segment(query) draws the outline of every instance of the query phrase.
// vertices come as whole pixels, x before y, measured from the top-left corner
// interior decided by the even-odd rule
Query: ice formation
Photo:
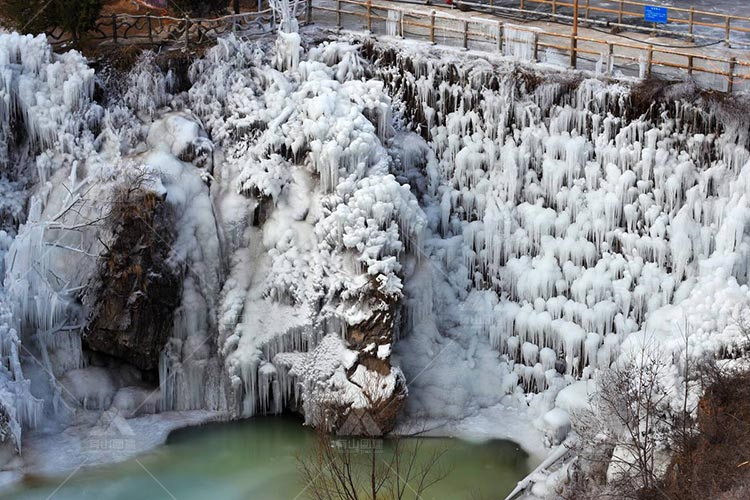
[[[565,74],[545,78],[508,64],[492,65],[482,60],[439,61],[403,50],[375,45],[369,56],[381,64],[375,75],[384,80],[397,108],[403,109],[406,126],[422,134],[429,154],[419,155],[413,180],[429,222],[424,248],[434,268],[414,274],[414,286],[406,286],[406,337],[395,348],[406,375],[420,377],[410,385],[410,400],[417,411],[452,420],[503,400],[503,394],[542,392],[529,400],[538,426],[552,442],[559,442],[570,424],[555,406],[555,394],[574,380],[590,380],[597,369],[608,368],[622,353],[656,337],[669,358],[679,359],[685,327],[691,332],[691,354],[723,356],[742,342],[736,327],[738,315],[748,306],[746,209],[749,130],[720,105],[677,98],[636,114],[630,86],[577,79]],[[506,29],[506,55],[516,57],[533,34]],[[492,395],[475,380],[477,370],[496,373],[502,382]],[[482,350],[494,347],[503,357],[489,361]],[[455,402],[468,401],[468,410]],[[423,296],[431,286],[433,298]]]
[[[67,210],[77,202],[85,185],[78,170],[81,157],[87,153],[79,144],[86,141],[89,129],[96,126],[102,118],[102,109],[91,102],[94,85],[94,72],[80,55],[73,51],[60,55],[53,53],[44,36],[36,37],[3,33],[0,37],[0,66],[3,76],[0,86],[0,190],[3,194],[0,250],[5,286],[0,291],[0,349],[3,361],[0,371],[0,411],[5,415],[1,441],[10,442],[20,450],[21,427],[35,427],[41,423],[44,404],[38,393],[33,395],[28,371],[21,361],[32,356],[40,358],[40,364],[51,373],[78,367],[80,351],[75,307],[70,308],[75,287],[75,269],[55,274],[77,260],[75,252],[67,262],[65,254],[80,243],[62,231],[68,226]],[[60,168],[63,161],[73,167],[63,175]],[[67,195],[61,195],[62,184],[68,184]],[[54,406],[59,405],[59,394],[54,394]],[[63,351],[55,356],[48,348]],[[84,214],[90,215],[89,207],[82,207]],[[50,217],[42,222],[45,212]],[[79,250],[86,253],[85,244]]]
[[[210,174],[212,154],[211,142],[190,114],[168,114],[144,129],[135,115],[144,116],[140,105],[125,98],[105,109],[93,101],[94,72],[82,56],[74,51],[55,55],[44,37],[0,35],[5,109],[0,129],[4,166],[1,189],[12,193],[2,212],[3,227],[0,254],[3,258],[4,286],[0,294],[2,302],[2,411],[7,414],[15,447],[20,448],[20,430],[70,418],[77,410],[105,409],[113,402],[114,390],[130,387],[131,394],[143,383],[139,376],[122,379],[128,368],[95,359],[83,347],[81,336],[87,320],[82,299],[87,300],[100,255],[111,237],[107,220],[114,188],[138,171],[150,178],[150,188],[158,191],[181,217],[176,218],[172,260],[176,268],[188,268],[198,275],[197,279],[185,278],[181,310],[176,315],[175,333],[165,353],[164,371],[175,375],[163,379],[167,391],[182,383],[195,396],[174,401],[166,391],[164,408],[181,407],[211,408],[222,405],[220,378],[205,368],[211,356],[194,349],[215,330],[214,303],[219,284],[219,243],[206,180]],[[137,74],[150,69],[134,69],[135,90],[152,91],[159,88]],[[112,377],[96,376],[107,365]],[[152,95],[157,102],[166,103],[165,95]],[[169,362],[179,358],[178,369]],[[203,382],[212,389],[202,391]],[[222,373],[217,361],[215,373]]]
[[[308,365],[325,352],[339,352],[318,345],[325,339],[331,345],[331,334],[352,344],[351,331],[379,317],[386,326],[402,293],[402,256],[420,253],[425,220],[414,195],[391,175],[389,154],[383,144],[392,136],[391,105],[381,82],[359,80],[363,66],[353,47],[331,44],[311,49],[305,58],[278,56],[291,47],[296,55],[300,48],[277,44],[277,70],[263,63],[259,54],[248,45],[226,39],[193,67],[193,94],[211,97],[223,110],[198,109],[214,136],[220,137],[228,160],[215,171],[219,218],[226,229],[225,251],[231,261],[219,311],[219,338],[240,415],[274,412],[303,403],[308,421],[315,421],[314,404],[328,401],[313,390],[319,372]],[[339,393],[341,407],[359,408],[364,397],[388,399],[392,394],[371,392],[348,381],[342,372],[338,372],[348,389]],[[390,355],[381,349],[374,353],[345,350],[356,358],[345,363],[356,378],[366,369],[363,360],[369,357],[387,362]],[[232,79],[218,88],[214,76],[218,68],[220,74],[232,73]],[[376,342],[381,346],[390,343],[391,335],[387,328]],[[392,392],[397,384],[389,382]]]
[[[10,417],[1,437],[20,447],[20,429],[80,407],[103,410],[113,405],[127,414],[206,408],[241,417],[301,408],[310,423],[320,423],[332,407],[344,413],[404,399],[408,380],[410,411],[437,419],[452,420],[510,401],[525,406],[550,445],[561,442],[570,425],[569,414],[586,399],[594,375],[647,339],[657,339],[672,358],[680,360],[681,327],[691,330],[690,355],[731,356],[742,336],[736,325],[748,303],[750,157],[747,125],[719,104],[679,98],[638,110],[631,86],[562,74],[547,78],[514,65],[513,59],[532,59],[533,33],[505,26],[504,60],[497,64],[481,59],[447,61],[371,42],[331,41],[307,48],[292,25],[273,43],[226,38],[190,65],[189,80],[182,85],[148,53],[129,72],[126,88],[102,104],[93,103],[94,73],[78,53],[53,54],[43,38],[0,35],[0,161],[4,168],[0,186],[0,251],[5,279],[0,298],[0,409]],[[86,323],[84,297],[111,233],[97,223],[106,218],[113,190],[127,173],[139,173],[173,211],[170,262],[180,277],[179,306],[155,376],[162,387],[152,401],[142,378],[127,376],[127,368],[92,357],[80,335]],[[388,17],[395,34],[399,19]]]

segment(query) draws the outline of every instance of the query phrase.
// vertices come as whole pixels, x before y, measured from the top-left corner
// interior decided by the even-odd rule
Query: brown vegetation
[[[686,446],[676,452],[669,466],[662,489],[667,496],[672,499],[689,500],[750,498],[750,372],[728,372],[713,368],[706,376],[710,378],[710,382],[700,402],[697,417],[697,428],[694,436],[686,442]]]
[[[582,439],[577,453],[579,458],[563,497],[567,500],[622,499],[645,500],[745,500],[750,498],[750,371],[731,370],[720,367],[715,361],[705,360],[693,367],[689,367],[691,383],[697,384],[703,394],[697,407],[688,407],[686,393],[684,407],[678,411],[665,404],[666,391],[649,373],[659,371],[651,368],[644,371],[645,376],[627,366],[606,372],[603,388],[595,397],[588,415],[578,416],[577,429]],[[655,459],[663,442],[669,443],[670,458],[664,474]],[[613,422],[628,432],[625,440],[608,431]],[[640,380],[634,392],[628,379]],[[621,471],[613,477],[608,474],[613,468]],[[614,455],[615,448],[620,450],[620,457]]]

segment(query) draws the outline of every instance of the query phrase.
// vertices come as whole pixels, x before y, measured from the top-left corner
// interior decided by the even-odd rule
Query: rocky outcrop
[[[374,292],[362,301],[374,309],[367,318],[354,325],[349,325],[342,334],[329,333],[309,353],[293,352],[283,352],[275,356],[274,361],[281,374],[280,380],[291,382],[299,386],[301,391],[301,404],[296,409],[304,414],[307,423],[331,433],[347,436],[380,436],[388,433],[395,427],[397,417],[406,400],[407,390],[405,378],[401,370],[390,363],[391,345],[394,339],[394,319],[398,310],[398,300]]]
[[[385,310],[375,312],[369,319],[349,328],[347,336],[350,347],[356,349],[359,353],[356,365],[347,371],[347,378],[358,386],[357,367],[361,366],[376,380],[372,387],[362,387],[362,391],[368,402],[366,413],[353,411],[343,412],[339,417],[336,428],[339,433],[365,435],[385,435],[395,427],[397,418],[406,400],[407,392],[406,380],[400,370],[393,368],[390,359],[394,328],[394,311],[397,306],[392,306]],[[357,417],[361,425],[352,428],[351,419]]]
[[[154,370],[158,368],[159,356],[171,332],[175,307],[179,305],[182,288],[181,270],[169,261],[172,238],[169,210],[162,195],[146,188],[137,180],[132,186],[123,186],[117,190],[109,220],[113,230],[112,242],[100,257],[98,277],[90,297],[92,304],[84,339],[85,344],[92,350],[108,354],[132,364],[143,370]]]

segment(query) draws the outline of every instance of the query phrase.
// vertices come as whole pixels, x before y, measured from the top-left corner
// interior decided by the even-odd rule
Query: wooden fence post
[[[306,9],[306,21],[307,25],[312,24],[312,15],[313,11],[312,0],[307,0]]]
[[[429,30],[431,44],[435,44],[435,17],[436,13],[433,9],[430,14],[430,32]]]
[[[589,20],[590,6],[590,0],[586,0],[585,3],[585,20],[587,21]]]
[[[371,0],[367,0],[366,9],[367,7],[367,31],[370,32],[372,31],[372,7]]]
[[[731,21],[731,17],[728,15],[726,15],[725,20],[725,43],[727,47],[730,47],[730,43]]]
[[[731,57],[729,64],[729,72],[727,86],[727,93],[732,95],[734,84],[734,77],[736,62],[736,57]]]
[[[537,32],[534,32],[533,49],[533,61],[537,62],[538,60],[538,47],[539,37]]]
[[[653,54],[653,45],[649,45],[648,47],[647,58],[646,77],[650,77],[652,72]]]
[[[688,25],[689,31],[689,38],[692,42],[693,41],[694,21],[694,7],[690,7],[689,18],[689,27]]]
[[[466,50],[468,49],[468,23],[465,19],[463,22],[463,49]]]
[[[112,14],[112,23],[113,29],[113,39],[114,45],[118,43],[117,22],[117,16],[116,14]]]
[[[577,66],[577,36],[573,33],[571,34],[570,57],[570,67],[575,70]]]
[[[687,72],[688,70],[688,75],[691,75],[691,77],[693,73],[694,61],[694,57],[693,55],[689,55],[688,58],[688,67]]]
[[[557,0],[552,0],[552,14],[555,15],[556,15],[557,5]]]
[[[337,30],[341,30],[342,25],[341,18],[341,0],[337,0],[337,6],[336,10],[337,18]]]
[[[525,5],[524,4],[524,0],[520,0],[520,10],[524,10]]]
[[[623,10],[624,6],[623,4],[623,0],[620,0],[619,4],[618,19],[618,23],[620,23],[621,24],[623,20]]]
[[[404,23],[404,13],[403,11],[399,11],[400,15],[399,16],[399,20],[400,36],[402,39],[405,38],[404,31],[405,24]]]
[[[614,47],[613,43],[609,42],[607,44],[608,48],[607,69],[607,75],[610,76],[612,75],[614,64]]]
[[[503,38],[504,34],[503,32],[504,28],[503,24],[500,20],[498,23],[497,30],[497,50],[498,52],[502,52],[503,48]]]
[[[148,35],[150,44],[151,43],[153,43],[153,38],[152,19],[149,13],[147,16]]]
[[[573,15],[573,27],[571,33],[571,45],[570,64],[571,68],[576,69],[577,65],[577,42],[578,34],[579,12],[579,7],[578,0],[574,0]]]

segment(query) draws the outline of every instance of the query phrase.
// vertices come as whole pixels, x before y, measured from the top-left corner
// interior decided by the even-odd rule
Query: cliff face
[[[194,107],[224,151],[227,160],[216,167],[212,189],[219,202],[217,220],[225,229],[225,250],[230,265],[220,304],[219,339],[240,415],[250,415],[298,408],[309,423],[335,430],[350,413],[387,405],[393,413],[376,419],[383,433],[391,428],[405,394],[404,376],[390,361],[390,346],[394,340],[395,316],[402,296],[403,258],[412,258],[420,249],[425,218],[408,186],[398,182],[391,171],[394,161],[387,148],[393,136],[390,101],[380,82],[363,80],[364,68],[355,46],[327,43],[303,52],[297,34],[286,34],[276,48],[275,69],[251,46],[227,40],[194,66],[192,91],[202,105]],[[217,74],[232,74],[230,81],[216,81]]]
[[[720,353],[737,336],[728,329],[730,316],[747,298],[747,128],[743,121],[720,115],[710,104],[665,99],[633,117],[631,88],[566,74],[546,79],[512,65],[397,49],[378,44],[334,41],[303,48],[298,34],[286,33],[277,44],[224,39],[192,64],[180,86],[147,55],[127,75],[127,88],[101,106],[91,102],[93,76],[80,54],[53,55],[44,40],[0,36],[9,58],[41,54],[13,67],[30,88],[9,90],[28,94],[1,123],[0,148],[3,158],[25,158],[30,196],[27,223],[0,237],[0,250],[7,250],[4,301],[14,313],[2,316],[6,382],[24,381],[18,345],[33,350],[55,376],[91,368],[94,350],[158,375],[162,410],[214,409],[236,417],[300,410],[310,424],[351,433],[350,415],[383,433],[391,429],[407,395],[406,370],[416,410],[447,421],[510,400],[543,416],[558,403],[574,410],[565,386],[609,367],[632,338],[643,337],[647,321],[671,342],[675,337],[666,324],[682,313],[698,326],[705,349]],[[25,151],[10,130],[21,115],[30,119]],[[13,393],[33,403],[22,413],[30,423],[40,408],[18,383]],[[700,320],[713,302],[727,305],[710,324]],[[142,186],[128,181],[131,173],[142,173],[149,181]],[[79,296],[85,295],[89,316],[84,315]]]
[[[182,286],[182,269],[168,262],[174,240],[173,221],[167,204],[161,195],[139,185],[134,177],[128,184],[116,190],[108,220],[114,228],[112,241],[99,258],[98,275],[90,293],[95,300],[83,336],[84,343],[89,348],[121,359],[143,370],[154,371],[158,368],[160,354],[172,332],[174,312],[180,302]]]
[[[363,79],[366,70],[355,46],[330,42],[303,51],[297,33],[288,33],[273,48],[226,38],[191,65],[186,81],[176,86],[174,73],[160,68],[154,55],[145,54],[124,76],[125,85],[114,85],[103,107],[69,96],[80,120],[58,139],[48,129],[36,167],[49,178],[32,185],[33,215],[12,243],[9,275],[19,282],[11,298],[16,316],[24,318],[19,337],[39,354],[85,410],[103,410],[143,393],[158,377],[160,392],[152,410],[209,409],[240,417],[298,409],[310,423],[339,431],[353,413],[368,412],[379,433],[390,431],[407,393],[404,375],[390,360],[406,274],[403,263],[415,259],[421,249],[425,218],[410,187],[396,178],[391,103],[381,82]],[[54,380],[32,381],[54,394]],[[54,395],[45,404],[53,411],[59,406]],[[71,73],[91,74],[72,64]],[[59,74],[60,80],[75,80],[75,75]],[[34,270],[40,258],[46,265]]]
[[[367,408],[355,414],[362,424],[370,422],[370,426],[361,425],[358,430],[364,435],[385,434],[392,430],[405,403],[408,392],[406,378],[400,373],[394,373],[390,355],[395,339],[396,326],[395,312],[400,308],[400,304],[393,304],[386,309],[379,311],[366,320],[349,328],[347,334],[348,344],[359,352],[358,363],[346,372],[350,380],[356,380],[357,369],[360,365],[370,373],[377,373],[380,378],[380,388],[368,387],[365,393],[368,400]],[[341,412],[335,426],[337,433],[352,434],[354,430],[350,421],[351,415],[347,412]],[[384,398],[380,393],[386,381],[390,382],[393,376],[393,389]]]

